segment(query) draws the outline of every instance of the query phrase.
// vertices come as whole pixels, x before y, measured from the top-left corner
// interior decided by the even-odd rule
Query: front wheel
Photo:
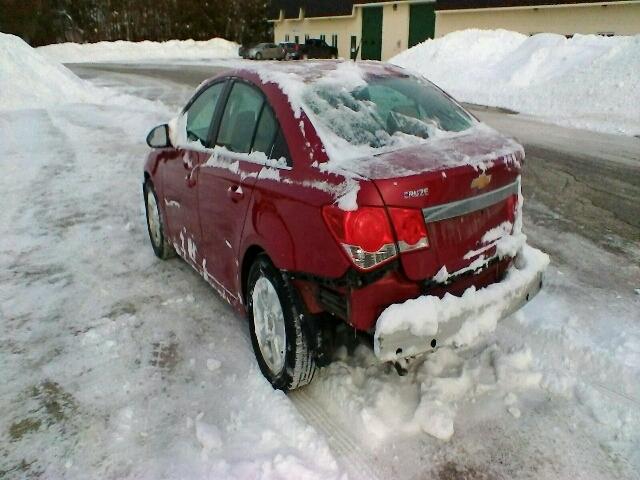
[[[262,60],[262,58],[263,58],[261,53],[259,51],[257,54],[256,52],[255,59],[258,60]]]
[[[143,189],[148,231],[153,250],[156,256],[164,260],[175,256],[175,251],[169,242],[165,235],[166,229],[160,210],[158,203],[158,199],[151,181],[147,180],[144,184]]]
[[[270,382],[274,388],[286,391],[301,387],[312,380],[316,367],[310,324],[293,287],[289,282],[264,254],[256,259],[249,272],[247,288],[247,309],[249,318],[252,343],[256,359],[263,374]]]

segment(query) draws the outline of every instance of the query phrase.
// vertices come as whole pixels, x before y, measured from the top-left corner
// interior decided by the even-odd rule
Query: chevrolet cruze
[[[177,254],[198,271],[223,299],[248,317],[255,356],[263,374],[275,388],[287,390],[309,383],[326,350],[326,328],[338,321],[371,337],[377,356],[385,362],[423,354],[447,343],[469,317],[495,304],[495,295],[482,295],[483,290],[502,282],[510,270],[521,268],[517,256],[520,236],[520,172],[525,153],[520,145],[481,123],[448,95],[422,77],[380,62],[315,61],[292,64],[263,64],[218,74],[201,85],[176,119],[152,129],[146,141],[152,148],[145,165],[143,188],[149,234],[154,253],[163,260]],[[417,309],[405,329],[382,330],[378,320],[389,307],[426,296],[443,300],[478,295],[458,309],[439,309],[435,332],[420,328],[421,322],[434,323],[434,310]],[[499,314],[504,317],[534,296],[541,286],[541,270],[516,288],[506,284],[500,295],[509,301]]]

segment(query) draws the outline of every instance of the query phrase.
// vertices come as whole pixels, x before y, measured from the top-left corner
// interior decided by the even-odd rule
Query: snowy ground
[[[632,257],[602,249],[582,236],[556,230],[555,213],[535,201],[525,206],[525,229],[533,243],[554,255],[544,292],[524,310],[504,321],[493,336],[464,351],[440,350],[403,378],[391,368],[375,364],[372,353],[361,345],[323,370],[309,387],[286,396],[271,389],[256,368],[245,320],[234,314],[196,273],[179,260],[157,261],[148,243],[141,202],[140,173],[147,149],[143,140],[148,128],[167,119],[191,91],[184,84],[119,73],[94,78],[94,84],[112,89],[107,95],[114,103],[77,103],[0,112],[0,191],[5,193],[0,218],[0,436],[0,479],[40,475],[44,478],[356,478],[424,478],[451,479],[536,478],[632,479],[640,469],[640,293],[640,268]],[[436,427],[453,421],[454,433],[449,441],[439,440]],[[637,251],[639,245],[626,241],[626,250]]]

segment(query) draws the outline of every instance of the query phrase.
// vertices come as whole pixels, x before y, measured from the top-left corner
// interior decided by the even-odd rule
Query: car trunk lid
[[[518,143],[484,126],[462,134],[432,140],[422,144],[375,156],[370,162],[357,162],[354,171],[374,181],[387,207],[420,209],[426,221],[429,248],[401,253],[401,262],[406,275],[413,280],[432,279],[444,266],[448,274],[477,268],[496,253],[493,245],[501,236],[511,233],[517,202],[520,168],[524,155],[523,149]]]

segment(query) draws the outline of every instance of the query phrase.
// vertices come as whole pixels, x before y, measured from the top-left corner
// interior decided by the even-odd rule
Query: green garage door
[[[362,29],[361,52],[361,58],[364,60],[381,60],[382,36],[383,7],[366,7],[362,9]]]
[[[408,46],[411,47],[424,41],[427,39],[434,38],[435,28],[435,10],[433,2],[428,4],[414,4],[410,5],[410,14],[409,35]]]

